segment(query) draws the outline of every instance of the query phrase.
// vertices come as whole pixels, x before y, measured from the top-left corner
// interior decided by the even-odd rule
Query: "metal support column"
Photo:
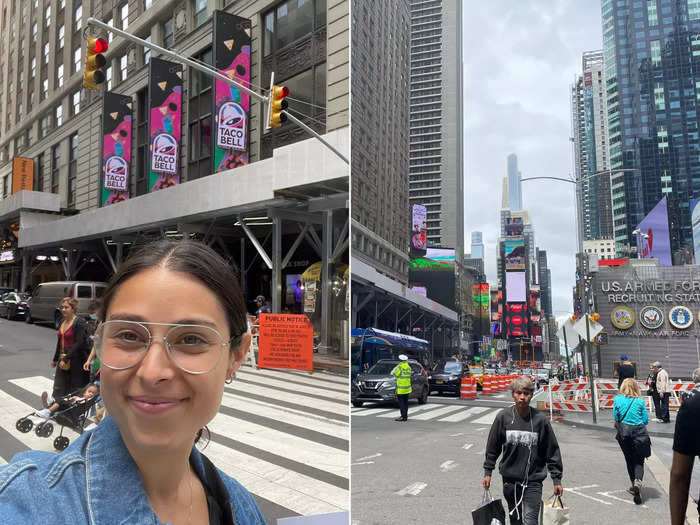
[[[29,275],[29,256],[26,252],[26,250],[23,250],[22,261],[22,265],[20,281],[20,292],[25,292],[27,288],[27,282]]]
[[[123,250],[124,244],[123,242],[119,242],[117,243],[116,244],[116,255],[115,262],[118,268],[120,266],[123,260]]]
[[[282,239],[282,219],[275,215],[272,219],[273,238],[272,243],[272,281],[271,285],[272,303],[272,309],[273,313],[281,313],[282,279],[282,265],[281,261]]]
[[[323,353],[328,353],[330,347],[331,313],[331,283],[332,269],[331,265],[333,248],[333,210],[326,210],[324,213],[324,220],[322,236],[322,272],[321,277],[322,283],[321,314],[321,343],[319,353],[323,348]]]
[[[244,295],[247,296],[246,287],[246,274],[247,272],[245,262],[245,238],[240,238],[240,283],[241,289]]]

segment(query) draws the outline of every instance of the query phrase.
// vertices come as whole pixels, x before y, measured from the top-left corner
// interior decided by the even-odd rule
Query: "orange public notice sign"
[[[276,314],[261,314],[259,323],[258,356],[258,368],[278,368],[313,371],[313,327],[306,315]]]
[[[32,158],[13,157],[12,195],[23,190],[33,190],[33,182],[34,162]]]

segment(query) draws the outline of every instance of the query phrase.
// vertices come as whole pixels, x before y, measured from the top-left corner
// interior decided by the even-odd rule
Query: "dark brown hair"
[[[177,241],[161,240],[143,246],[128,257],[120,266],[117,272],[110,280],[101,300],[99,319],[103,321],[116,292],[125,281],[142,271],[159,267],[187,274],[198,279],[201,283],[214,293],[224,310],[229,326],[231,341],[230,349],[236,348],[241,335],[247,331],[246,307],[237,277],[229,264],[211,248],[201,242],[189,240]]]
[[[78,311],[79,302],[78,304],[78,300],[72,297],[64,297],[60,302],[61,307],[64,303],[67,303],[73,310],[76,315]]]

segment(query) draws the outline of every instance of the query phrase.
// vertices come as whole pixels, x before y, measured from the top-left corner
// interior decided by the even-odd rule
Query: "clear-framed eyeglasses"
[[[102,365],[114,370],[124,370],[135,366],[144,358],[154,340],[161,339],[171,360],[177,367],[190,374],[206,374],[215,368],[220,360],[224,350],[240,338],[240,334],[226,342],[216,329],[202,325],[156,323],[119,320],[111,320],[101,323],[95,335],[96,353]],[[170,327],[164,336],[152,336],[149,326],[163,326]]]

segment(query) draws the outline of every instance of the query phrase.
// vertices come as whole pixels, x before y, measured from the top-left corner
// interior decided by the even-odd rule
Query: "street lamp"
[[[642,239],[648,240],[650,235],[643,233],[640,229],[636,229],[631,233],[636,236],[637,252],[637,258],[641,258],[642,250],[643,246]]]

